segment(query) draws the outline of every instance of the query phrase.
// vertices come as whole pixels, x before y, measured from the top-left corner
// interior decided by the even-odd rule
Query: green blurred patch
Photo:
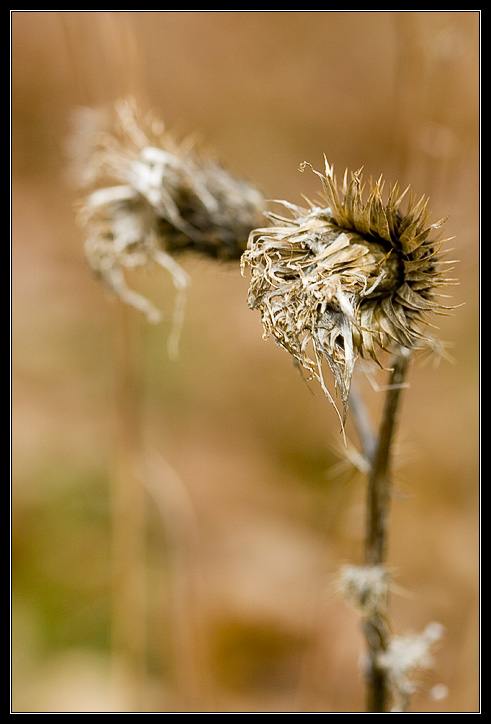
[[[99,649],[107,647],[109,642],[110,602],[110,544],[108,494],[106,482],[92,470],[75,470],[49,463],[37,472],[36,487],[47,492],[33,499],[14,500],[12,524],[12,592],[14,604],[31,613],[37,629],[35,639],[41,651],[47,652],[73,646],[89,647]]]

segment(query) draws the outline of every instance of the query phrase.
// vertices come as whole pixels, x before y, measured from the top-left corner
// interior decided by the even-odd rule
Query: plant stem
[[[365,566],[383,566],[386,558],[391,479],[391,454],[402,390],[409,364],[410,354],[409,350],[401,348],[394,358],[377,440],[370,462],[370,469],[368,475],[366,533],[365,542]],[[376,610],[369,614],[364,621],[364,630],[368,646],[369,658],[366,670],[367,694],[367,711],[371,713],[377,712],[386,713],[389,702],[389,691],[386,671],[378,664],[379,654],[386,649],[388,641],[388,626],[384,611]]]
[[[113,560],[112,565],[112,631],[116,686],[124,691],[131,710],[139,711],[143,705],[146,673],[145,668],[146,647],[145,551],[146,495],[140,483],[141,463],[141,397],[140,320],[124,305],[118,304],[117,311],[115,349],[115,369],[116,435],[115,465],[111,489],[112,535]]]

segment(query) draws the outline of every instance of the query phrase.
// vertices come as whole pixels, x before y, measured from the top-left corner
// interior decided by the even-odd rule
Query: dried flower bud
[[[417,202],[410,200],[405,214],[400,208],[407,191],[400,193],[397,184],[390,189],[385,204],[382,199],[384,185],[382,179],[370,183],[369,195],[365,201],[361,170],[345,176],[340,189],[332,170],[326,160],[325,175],[315,171],[322,181],[323,193],[321,206],[308,201],[308,209],[282,201],[292,218],[268,213],[272,226],[254,230],[250,235],[248,247],[242,258],[242,269],[250,268],[249,307],[260,310],[265,337],[271,336],[313,376],[319,380],[326,394],[332,399],[323,382],[322,359],[327,360],[341,396],[345,422],[352,374],[357,355],[368,355],[377,361],[377,349],[387,351],[399,346],[412,349],[429,339],[422,331],[428,313],[445,309],[436,299],[436,288],[450,281],[442,278],[441,262],[436,256],[442,244],[430,238],[431,232],[441,227],[445,221],[427,223],[427,201],[423,198]]]
[[[149,114],[141,115],[133,98],[116,103],[114,119],[94,110],[86,110],[78,119],[79,130],[72,139],[72,155],[75,159],[74,168],[78,181],[88,192],[80,205],[79,219],[86,231],[85,252],[88,263],[99,278],[123,301],[144,311],[151,321],[158,321],[160,315],[151,303],[126,286],[123,269],[158,264],[170,272],[177,288],[182,291],[188,283],[187,276],[173,257],[179,252],[191,250],[219,260],[238,260],[246,247],[249,232],[263,221],[264,202],[261,193],[249,183],[232,175],[213,159],[198,153],[193,142],[189,139],[178,144],[159,120]]]
[[[385,614],[386,610],[390,583],[390,577],[384,565],[369,566],[345,565],[340,572],[340,585],[346,601],[354,607],[359,609],[364,615],[379,614]]]

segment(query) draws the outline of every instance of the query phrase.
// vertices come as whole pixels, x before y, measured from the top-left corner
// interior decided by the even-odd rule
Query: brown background
[[[359,667],[363,646],[358,615],[344,603],[335,585],[340,565],[362,561],[364,478],[348,471],[334,412],[315,385],[309,390],[285,353],[261,338],[260,316],[246,308],[247,282],[237,270],[190,258],[182,261],[192,278],[179,363],[167,359],[168,324],[152,327],[111,300],[89,274],[82,253],[83,235],[73,219],[76,193],[67,181],[65,147],[74,107],[109,103],[131,91],[181,136],[196,130],[231,170],[255,181],[268,197],[297,202],[320,191],[314,175],[297,171],[302,160],[321,170],[325,153],[341,176],[346,167],[411,186],[416,193],[429,195],[433,220],[445,217],[461,285],[451,290],[456,313],[438,319],[441,337],[450,343],[454,362],[413,367],[402,410],[390,531],[389,563],[397,583],[390,602],[395,633],[421,630],[429,621],[439,620],[447,629],[431,673],[420,676],[412,712],[477,712],[479,705],[479,497],[478,401],[479,265],[479,12],[312,11],[56,12],[12,11],[12,711],[162,712],[363,712],[364,686]],[[174,288],[165,273],[135,273],[131,283],[171,312]],[[375,418],[383,395],[360,379]],[[446,700],[432,701],[430,687],[442,683],[449,689]]]

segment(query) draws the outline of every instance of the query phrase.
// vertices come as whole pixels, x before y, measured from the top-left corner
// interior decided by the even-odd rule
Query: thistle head
[[[79,116],[77,133],[72,138],[73,169],[86,195],[80,201],[79,220],[85,231],[85,256],[92,271],[123,301],[144,311],[150,320],[157,321],[160,315],[151,303],[126,286],[123,269],[158,264],[170,272],[177,288],[181,290],[187,285],[187,276],[175,259],[181,252],[191,251],[219,260],[238,260],[246,247],[249,233],[263,220],[264,203],[263,196],[252,184],[231,174],[215,158],[198,151],[192,139],[177,142],[157,117],[150,113],[143,114],[134,99],[129,98],[118,102],[110,115],[88,108]]]
[[[409,192],[400,193],[397,185],[390,188],[383,201],[384,181],[380,178],[365,189],[361,170],[345,175],[342,185],[338,184],[332,168],[326,161],[324,174],[315,171],[322,183],[322,195],[319,205],[307,200],[307,208],[280,201],[289,215],[267,214],[272,225],[251,231],[248,247],[242,258],[242,269],[250,269],[249,308],[260,310],[265,338],[270,336],[313,376],[318,379],[327,395],[333,400],[323,381],[322,361],[327,360],[342,401],[344,423],[346,418],[351,380],[356,360],[360,355],[370,357],[379,363],[379,352],[392,351],[398,347],[413,349],[428,343],[431,338],[426,332],[429,314],[445,309],[437,299],[437,288],[449,281],[443,278],[439,252],[443,241],[436,241],[432,236],[445,222],[428,223],[426,198],[409,200],[404,211],[401,206]]]

